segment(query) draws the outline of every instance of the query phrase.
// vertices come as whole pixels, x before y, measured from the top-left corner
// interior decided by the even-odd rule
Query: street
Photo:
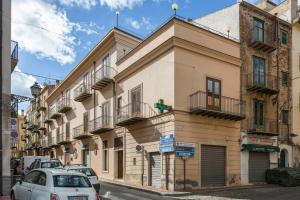
[[[267,185],[260,187],[256,188],[240,189],[229,190],[225,191],[209,192],[203,192],[187,196],[177,197],[171,197],[161,196],[156,194],[148,193],[132,189],[130,189],[120,186],[113,185],[106,183],[102,183],[100,195],[103,196],[107,192],[109,192],[108,199],[113,200],[159,200],[182,199],[187,200],[191,199],[192,200],[245,200],[300,200],[300,187],[282,187],[274,185]]]

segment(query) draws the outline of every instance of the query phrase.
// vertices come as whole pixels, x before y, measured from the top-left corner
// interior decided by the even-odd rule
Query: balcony
[[[242,126],[247,132],[249,134],[265,135],[272,136],[277,136],[278,134],[276,129],[277,127],[276,120],[274,119],[262,118],[260,119],[250,118],[248,119],[243,121]]]
[[[92,134],[98,134],[109,131],[113,130],[112,119],[112,117],[110,116],[102,116],[95,119],[96,120],[91,120],[89,123],[89,129]]]
[[[47,138],[43,138],[42,141],[42,148],[46,149],[47,148],[49,147],[48,143],[48,139]]]
[[[117,118],[116,125],[119,126],[126,126],[130,125],[147,120],[148,118],[152,117],[156,114],[154,110],[146,103],[141,102],[137,102],[135,103],[131,103],[126,105],[119,110],[117,112]]]
[[[46,110],[46,106],[43,104],[38,103],[37,111],[40,112],[41,111],[45,111]]]
[[[278,77],[270,74],[260,73],[248,73],[246,78],[247,84],[246,86],[248,91],[250,91],[267,94],[268,95],[273,95],[278,93],[279,92],[278,87]]]
[[[190,112],[193,114],[199,115],[216,118],[237,121],[241,120],[245,118],[243,111],[243,108],[244,104],[241,100],[232,98],[230,97],[220,96],[218,103],[219,106],[212,106],[207,103],[210,100],[211,96],[207,96],[207,92],[200,91],[198,91],[190,95]]]
[[[50,148],[55,147],[59,146],[57,142],[57,138],[56,137],[52,137],[50,141],[49,139],[49,147],[52,147]]]
[[[18,62],[18,42],[14,41],[11,41],[11,72],[13,72]]]
[[[44,123],[47,124],[52,123],[52,119],[50,119],[48,115],[45,115]]]
[[[253,27],[251,31],[252,31],[251,40],[250,38],[249,46],[257,50],[259,50],[263,52],[269,53],[273,52],[276,48],[275,45],[276,41],[274,35],[275,31],[271,31],[258,27]]]
[[[107,86],[108,85],[112,82],[113,82],[113,78],[117,73],[115,69],[111,67],[107,66],[103,66],[94,73],[92,75],[92,89],[99,90],[100,90]]]
[[[58,135],[57,143],[61,145],[62,145],[66,144],[71,143],[70,138],[70,134],[69,134],[62,133]]]
[[[69,98],[61,98],[57,103],[57,107],[58,113],[65,113],[72,109],[71,104],[71,102]]]
[[[75,88],[74,93],[74,100],[78,102],[82,102],[91,96],[92,96],[89,86],[89,84],[85,83],[81,83],[80,85]]]
[[[78,126],[73,129],[73,138],[76,139],[84,139],[92,136],[91,135],[87,130],[84,130],[84,126],[82,125]]]
[[[52,119],[56,119],[60,117],[62,115],[58,112],[58,108],[56,104],[55,106],[51,107],[49,111],[49,117]]]

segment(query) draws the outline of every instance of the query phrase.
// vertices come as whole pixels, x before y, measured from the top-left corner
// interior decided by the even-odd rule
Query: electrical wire
[[[18,73],[29,75],[37,77],[46,79],[51,80],[60,81],[60,79],[56,79],[48,77],[47,77],[40,75],[33,74],[25,72],[17,71],[13,71],[14,74],[15,72]]]

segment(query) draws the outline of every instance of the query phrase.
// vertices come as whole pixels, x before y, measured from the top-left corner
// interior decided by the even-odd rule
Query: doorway
[[[90,167],[90,159],[89,150],[87,149],[83,150],[82,151],[83,155],[82,153],[83,157],[82,156],[83,161],[83,163],[82,161],[83,165],[84,165],[88,167]]]
[[[150,153],[150,182],[151,186],[155,187],[156,188],[160,188],[161,186],[161,156],[159,152],[152,152],[154,153]]]
[[[117,153],[118,171],[118,179],[123,179],[123,151],[118,151]]]

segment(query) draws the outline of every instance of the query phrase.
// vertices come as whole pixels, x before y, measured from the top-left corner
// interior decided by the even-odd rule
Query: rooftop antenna
[[[178,8],[178,4],[175,2],[173,3],[172,4],[172,8],[174,12],[174,16],[176,16]]]
[[[116,11],[116,26],[118,29],[119,25],[119,16],[120,12],[118,11]]]

